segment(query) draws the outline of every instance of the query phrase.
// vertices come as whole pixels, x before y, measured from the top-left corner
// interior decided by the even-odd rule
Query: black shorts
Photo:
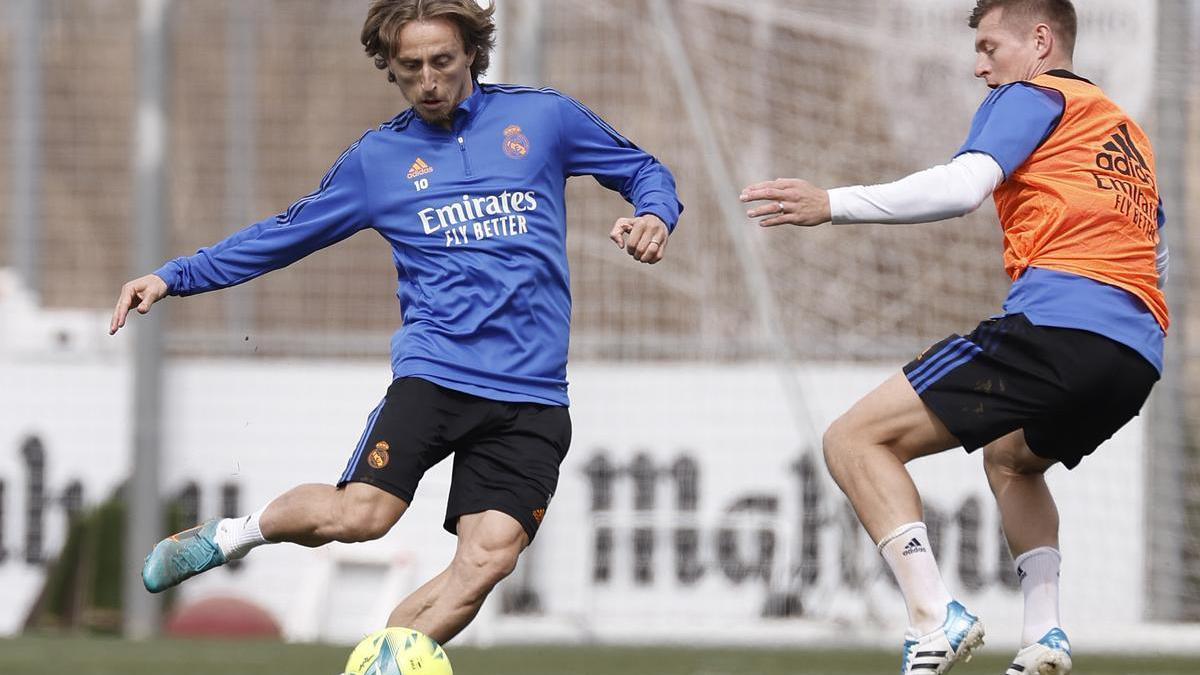
[[[904,367],[904,373],[920,397],[969,452],[1021,428],[1031,450],[1042,458],[1059,461],[1071,469],[1138,413],[1160,373],[1143,357],[1129,347],[1093,332],[1033,325],[1022,313],[984,321],[966,338],[954,335],[938,343]]]
[[[459,516],[496,509],[519,521],[532,541],[556,488],[561,463],[567,453],[571,437],[571,423],[567,407],[495,401],[452,390],[413,376],[394,380],[381,404],[369,415],[367,427],[337,486],[356,481],[373,485],[411,504],[418,484],[425,472],[453,452],[454,462],[444,527],[455,535]]]

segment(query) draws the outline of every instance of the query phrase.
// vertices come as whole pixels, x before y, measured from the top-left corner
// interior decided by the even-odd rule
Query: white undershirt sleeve
[[[1156,250],[1156,266],[1158,273],[1158,281],[1157,285],[1160,290],[1164,288],[1168,278],[1169,256],[1169,251],[1165,235],[1160,231],[1159,235],[1160,237]]]
[[[962,216],[977,209],[1005,179],[1002,168],[990,155],[973,152],[958,156],[949,163],[918,172],[891,183],[867,186],[851,186],[828,190],[833,223],[879,223],[894,224],[930,222]]]

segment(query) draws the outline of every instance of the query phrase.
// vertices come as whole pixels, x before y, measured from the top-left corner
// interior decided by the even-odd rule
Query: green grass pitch
[[[340,672],[350,648],[313,645],[291,645],[269,642],[222,642],[163,640],[135,644],[111,638],[39,636],[0,640],[0,673],[7,675],[60,675],[64,673],[84,673],[88,675],[334,675]],[[899,671],[898,653],[839,651],[640,649],[608,647],[512,647],[485,649],[451,647],[448,651],[457,675],[795,675],[808,673],[830,675],[885,675]],[[1194,675],[1200,672],[1200,658],[1116,657],[1077,653],[1074,672],[1089,675]],[[955,675],[1003,673],[1009,655],[986,649],[977,659],[954,668]]]

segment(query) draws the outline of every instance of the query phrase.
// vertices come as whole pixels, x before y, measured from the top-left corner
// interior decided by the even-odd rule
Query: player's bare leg
[[[958,442],[922,402],[902,373],[898,373],[868,394],[831,425],[823,439],[825,457],[830,473],[851,502],[860,520],[874,542],[878,542],[902,524],[918,521],[922,518],[922,507],[917,489],[904,465],[908,461],[957,446]]]
[[[1058,548],[1059,515],[1043,473],[1056,462],[1036,456],[1028,447],[1023,432],[1017,431],[986,446],[984,450],[985,471],[1001,514],[1002,525],[1015,561],[1024,597],[1024,621],[1022,635],[1022,648],[1009,668],[1008,673],[1047,675],[1067,675],[1072,667],[1069,641],[1059,625],[1059,572],[1061,557]]]
[[[478,612],[484,600],[498,582],[512,573],[521,552],[529,544],[528,536],[518,521],[498,510],[460,516],[458,523],[458,546],[450,566],[403,600],[390,615],[388,625],[413,628],[444,644],[466,627]]]
[[[831,475],[849,499],[858,516],[894,574],[906,602],[910,626],[904,646],[902,673],[924,672],[945,673],[960,659],[969,659],[972,651],[983,643],[983,625],[950,595],[937,567],[922,516],[921,499],[904,463],[957,446],[959,442],[922,402],[903,373],[897,373],[857,403],[830,427],[823,438],[824,455]]]
[[[278,497],[267,506],[243,518],[214,519],[163,540],[148,555],[143,567],[143,581],[148,591],[160,592],[196,575],[242,557],[255,547],[268,543],[289,542],[314,547],[334,541],[357,542],[379,538],[388,532],[408,508],[405,501],[373,486],[363,483],[351,483],[342,488],[317,484],[298,486]]]
[[[1044,477],[1044,472],[1057,462],[1039,457],[1028,448],[1022,431],[1016,431],[984,447],[984,468],[1000,512],[1003,530],[1014,558],[1039,547],[1058,548],[1059,513]]]
[[[262,513],[260,524],[262,535],[268,542],[289,542],[311,547],[317,547],[334,541],[350,543],[374,540],[386,535],[407,509],[408,505],[404,500],[370,484],[353,482],[341,488],[320,484],[305,484],[292,489],[272,501]]]

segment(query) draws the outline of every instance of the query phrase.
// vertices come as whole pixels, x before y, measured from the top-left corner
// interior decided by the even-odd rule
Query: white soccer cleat
[[[1037,642],[1021,649],[1012,663],[1006,671],[1006,675],[1069,675],[1072,668],[1072,662],[1069,642],[1064,632],[1057,627],[1048,632]]]
[[[947,617],[942,627],[924,636],[905,640],[901,675],[941,675],[949,671],[958,661],[970,661],[973,652],[983,645],[984,629],[978,618],[966,611],[965,607],[955,600],[947,604]]]

